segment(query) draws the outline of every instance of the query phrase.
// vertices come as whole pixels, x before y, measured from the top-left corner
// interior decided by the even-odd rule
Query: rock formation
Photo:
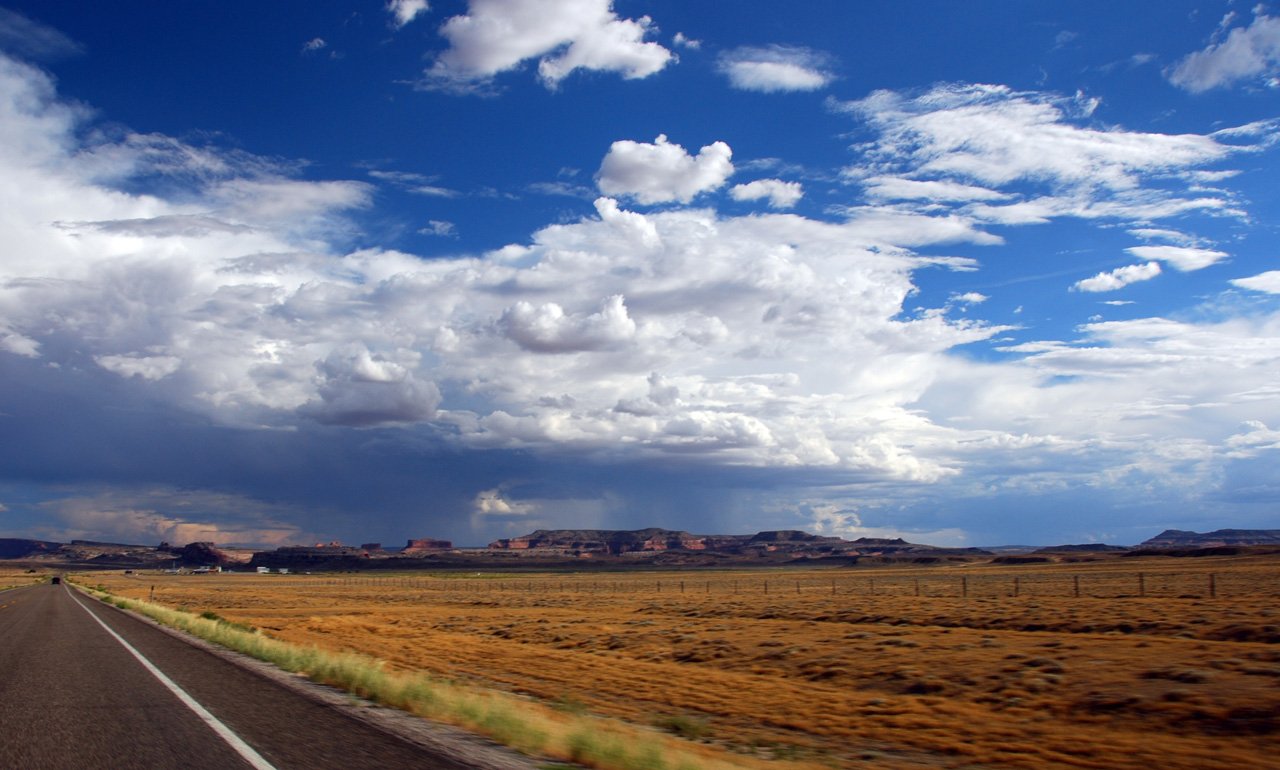
[[[1137,545],[1138,549],[1203,548],[1230,546],[1273,545],[1280,544],[1280,530],[1259,530],[1221,529],[1206,533],[1170,529]]]
[[[421,538],[417,539],[409,539],[402,553],[434,552],[453,550],[452,541],[430,538]]]

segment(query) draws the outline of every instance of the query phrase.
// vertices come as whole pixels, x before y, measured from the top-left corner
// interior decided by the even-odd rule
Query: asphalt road
[[[246,745],[261,758],[260,770],[349,770],[353,768],[421,768],[463,770],[468,766],[426,751],[282,687],[117,610],[58,585],[44,584],[0,592],[0,768],[7,770],[161,770],[246,769],[256,767],[189,706],[93,618],[99,618]]]

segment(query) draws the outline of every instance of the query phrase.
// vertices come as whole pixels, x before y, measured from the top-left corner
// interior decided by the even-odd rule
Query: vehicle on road
[[[56,585],[60,584],[61,582],[61,577],[59,576],[53,576],[51,580],[51,584]]]

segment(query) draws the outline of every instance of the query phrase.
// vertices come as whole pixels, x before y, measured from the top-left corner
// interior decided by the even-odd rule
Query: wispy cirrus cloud
[[[36,21],[20,13],[0,6],[0,50],[39,62],[55,61],[82,54],[86,51],[83,46],[58,30]]]
[[[854,147],[859,161],[843,170],[847,182],[861,186],[869,201],[937,214],[939,205],[978,226],[1043,224],[1060,218],[1116,220],[1151,233],[1167,232],[1150,223],[1193,213],[1244,216],[1238,201],[1222,188],[1204,188],[1198,176],[1209,172],[1226,179],[1231,171],[1211,168],[1236,155],[1261,151],[1277,140],[1277,125],[1268,121],[1203,135],[1138,132],[1098,126],[1094,116],[1099,101],[1078,94],[1067,96],[1046,92],[1018,92],[1003,86],[945,84],[915,95],[882,90],[855,102],[828,101],[830,108],[856,118],[876,133],[873,139]],[[1196,260],[1221,259],[1225,254],[1184,245],[1159,248],[1161,256],[1132,252],[1143,259],[1164,259],[1182,270]]]

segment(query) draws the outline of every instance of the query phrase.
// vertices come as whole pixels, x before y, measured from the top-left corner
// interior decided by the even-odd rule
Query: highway
[[[151,625],[60,585],[45,584],[0,592],[0,768],[7,770],[154,770],[163,769],[349,770],[355,768],[469,770],[475,766],[427,751],[194,646]]]

